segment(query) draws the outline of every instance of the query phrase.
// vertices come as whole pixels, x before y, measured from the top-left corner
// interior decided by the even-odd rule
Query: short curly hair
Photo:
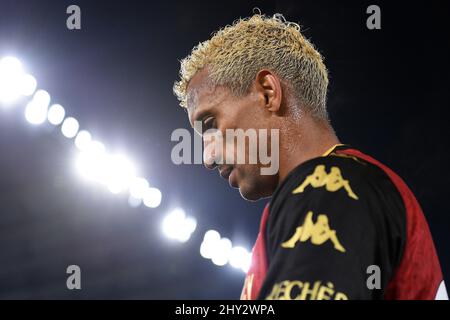
[[[265,68],[270,70],[279,76],[300,104],[310,112],[315,117],[327,120],[326,99],[328,83],[328,72],[323,62],[322,56],[306,38],[301,34],[299,24],[287,21],[280,13],[270,17],[260,14],[255,14],[250,17],[237,20],[232,24],[214,33],[210,39],[200,43],[192,49],[191,54],[182,60],[179,73],[180,79],[173,85],[173,90],[182,107],[187,107],[187,87],[192,77],[200,70],[207,66],[209,80],[214,86],[222,85],[230,89],[235,96],[244,96],[253,82],[258,71]]]

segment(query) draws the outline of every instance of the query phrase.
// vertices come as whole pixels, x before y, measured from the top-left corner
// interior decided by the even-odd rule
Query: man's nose
[[[209,140],[204,138],[203,143],[203,148],[204,146],[203,153],[203,158],[204,166],[208,169],[212,169],[216,168],[218,164],[216,162],[216,154],[215,145],[214,141]]]

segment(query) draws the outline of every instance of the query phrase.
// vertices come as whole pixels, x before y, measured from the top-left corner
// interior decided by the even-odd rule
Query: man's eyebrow
[[[194,128],[196,120],[197,121],[203,121],[205,116],[207,113],[203,111],[195,110],[194,110],[192,114],[192,122],[191,124]]]
[[[201,136],[202,135],[201,130],[202,132],[202,124],[206,113],[204,111],[194,110],[190,119],[190,123],[192,128]]]

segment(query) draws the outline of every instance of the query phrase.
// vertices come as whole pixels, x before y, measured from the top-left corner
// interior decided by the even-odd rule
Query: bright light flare
[[[133,164],[126,157],[122,155],[112,155],[107,158],[106,166],[105,169],[106,169],[104,181],[108,188],[111,192],[116,194],[121,192],[130,187],[130,185],[133,180],[135,176],[135,168]]]
[[[128,199],[128,205],[129,203],[130,207],[135,208],[139,207],[142,203],[142,199],[140,198],[136,198],[131,195],[130,195]]]
[[[32,75],[28,74],[24,74],[21,80],[21,84],[19,87],[19,93],[25,96],[31,96],[35,91],[37,87],[37,82],[35,78]]]
[[[75,139],[75,146],[81,151],[87,151],[90,146],[91,140],[92,142],[92,137],[90,133],[89,132],[85,130],[80,130],[82,131],[79,131]]]
[[[251,254],[244,248],[239,246],[233,247],[231,241],[226,238],[222,238],[218,232],[214,230],[210,230],[205,233],[203,241],[200,247],[200,255],[206,259],[211,259],[214,264],[222,267],[228,263],[233,267],[241,270],[247,272],[251,263]]]
[[[79,128],[79,121],[72,117],[68,117],[70,118],[66,118],[62,124],[61,129],[62,134],[67,138],[71,139],[77,135]]]
[[[203,241],[200,247],[200,255],[206,259],[211,259],[216,248],[221,238],[220,234],[216,231],[214,230],[210,230],[205,233]]]
[[[143,197],[143,201],[144,205],[150,208],[155,208],[159,206],[160,204],[162,199],[162,195],[160,190],[156,188],[147,188],[144,193]]]
[[[29,96],[33,94],[37,86],[37,80],[31,75],[25,74],[21,62],[17,58],[8,56],[0,60],[0,103],[7,105],[12,103],[22,95]]]
[[[232,248],[232,244],[230,240],[226,238],[222,238],[219,242],[217,242],[211,258],[212,262],[218,266],[223,266],[227,264],[229,260],[229,256]]]
[[[189,240],[191,236],[191,234],[195,231],[197,223],[194,217],[187,217],[183,209],[179,208],[176,208],[169,213],[164,219],[162,224],[162,228],[163,232],[168,238],[177,240],[180,242],[185,242]]]
[[[94,150],[90,150],[88,151],[82,152],[77,156],[76,166],[78,170],[85,179],[97,182],[100,182],[100,180],[103,175],[104,165],[106,156],[103,152],[99,152]]]
[[[59,104],[55,104],[51,106],[48,111],[47,118],[48,122],[53,125],[59,125],[63,122],[65,115],[65,109]]]
[[[88,134],[82,134],[80,139],[83,142],[77,141],[83,150],[78,156],[76,164],[79,171],[86,179],[105,185],[112,193],[116,194],[128,189],[135,178],[136,170],[132,162],[127,158],[120,154],[107,154],[103,144],[95,140],[89,140]]]
[[[38,104],[33,101],[30,101],[25,108],[25,119],[30,123],[36,125],[44,123],[46,119],[47,115],[47,110],[44,105],[40,105]]]
[[[149,182],[144,178],[143,178],[138,177],[132,180],[130,187],[130,195],[133,197],[137,199],[143,199],[147,189],[149,188]]]
[[[38,90],[34,95],[32,100],[28,103],[25,109],[25,117],[28,122],[36,125],[44,123],[47,117],[48,106],[51,100],[50,96],[48,92],[44,90]]]
[[[231,248],[231,250],[229,260],[230,265],[235,268],[240,269],[245,272],[247,272],[250,266],[251,262],[251,253],[248,252],[245,248],[238,246]]]
[[[20,80],[22,79],[23,73],[22,64],[17,58],[13,57],[6,57],[0,60],[0,101],[4,104],[10,104],[19,97]]]

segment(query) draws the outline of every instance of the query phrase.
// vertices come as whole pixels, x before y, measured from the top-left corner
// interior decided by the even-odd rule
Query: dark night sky
[[[164,193],[162,205],[156,209],[129,207],[125,196],[113,196],[106,190],[82,181],[74,171],[74,146],[50,125],[30,126],[23,117],[23,105],[0,112],[0,298],[180,298],[195,299],[238,298],[245,274],[228,267],[217,267],[200,256],[199,248],[204,232],[212,227],[236,243],[251,248],[256,237],[261,212],[265,202],[248,203],[214,172],[205,171],[201,165],[173,165],[169,155],[174,144],[169,140],[173,129],[189,127],[186,115],[178,106],[171,89],[179,68],[178,60],[188,54],[193,45],[208,38],[212,32],[240,17],[251,15],[253,7],[258,7],[266,14],[283,13],[288,20],[299,22],[323,55],[331,76],[328,106],[333,124],[341,140],[362,150],[388,165],[404,178],[422,205],[433,235],[447,284],[450,280],[449,216],[447,201],[449,180],[448,119],[449,34],[447,24],[450,17],[449,3],[444,1],[427,1],[422,4],[406,1],[312,1],[230,1],[222,2],[164,1],[158,4],[150,1],[44,1],[0,0],[0,56],[16,55],[37,79],[39,88],[45,89],[92,133],[112,149],[125,151],[137,162],[144,176]],[[161,234],[160,223],[166,211],[179,205],[198,219],[198,228],[188,243],[180,244],[168,240]],[[66,290],[66,266],[76,264],[82,268],[82,290],[77,292]],[[80,5],[82,12],[82,31],[69,31],[66,27],[66,7],[71,4]],[[366,28],[366,7],[377,3],[382,9],[382,30],[371,31]]]

